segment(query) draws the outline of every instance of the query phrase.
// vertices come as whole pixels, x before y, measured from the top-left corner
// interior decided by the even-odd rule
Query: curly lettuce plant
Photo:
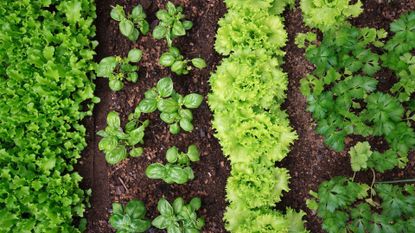
[[[118,4],[112,9],[110,14],[111,18],[119,22],[119,29],[122,35],[126,36],[129,40],[133,41],[133,42],[137,40],[140,34],[145,35],[149,32],[149,23],[145,20],[146,16],[143,7],[139,4],[133,8],[131,14],[127,15],[126,14],[123,7]]]
[[[129,121],[125,127],[125,133],[121,126],[121,121],[119,116],[117,112],[111,111],[107,116],[107,127],[103,130],[98,131],[97,135],[101,136],[102,138],[99,143],[99,149],[105,153],[105,158],[108,163],[112,165],[116,164],[127,158],[128,154],[133,157],[139,157],[143,152],[143,148],[136,145],[143,144],[144,132],[149,123],[148,119],[142,123],[139,119],[142,112],[137,111],[129,115]]]
[[[227,8],[238,11],[266,11],[271,15],[277,15],[281,14],[285,10],[287,6],[293,7],[295,4],[295,0],[225,0],[225,5],[226,3]]]
[[[189,181],[194,179],[194,172],[190,166],[192,162],[196,162],[200,160],[200,155],[199,151],[195,145],[189,145],[187,153],[183,153],[179,152],[177,147],[172,147],[167,150],[166,154],[166,158],[168,162],[166,165],[160,163],[156,163],[150,164],[147,168],[145,172],[147,176],[151,179],[161,179],[165,182],[169,184],[175,183],[178,184],[184,184]]]
[[[179,75],[184,75],[188,74],[190,70],[192,70],[193,67],[188,64],[190,63],[195,67],[199,69],[203,69],[207,66],[205,60],[201,58],[194,58],[190,60],[184,58],[181,54],[179,49],[175,47],[170,47],[168,52],[163,53],[161,57],[160,58],[160,63],[161,65],[166,67],[170,67],[171,71],[176,74]]]
[[[196,233],[201,232],[205,224],[205,222],[203,218],[197,216],[197,212],[201,206],[201,199],[196,197],[191,199],[191,200],[187,205],[182,197],[177,197],[171,205],[167,200],[163,198],[159,200],[157,207],[160,214],[152,221],[152,225],[159,229],[165,229],[169,233]]]
[[[115,229],[117,233],[137,233],[146,232],[150,228],[151,224],[150,220],[145,219],[146,211],[145,205],[142,201],[136,200],[130,200],[125,207],[119,203],[112,203],[112,213],[109,220],[110,225]]]
[[[302,11],[305,24],[310,27],[319,29],[322,31],[326,31],[335,27],[343,25],[348,18],[356,17],[363,12],[362,5],[361,1],[359,0],[352,5],[350,0],[300,0],[300,6]]]
[[[179,6],[177,7],[169,1],[166,5],[166,9],[162,9],[157,12],[156,16],[159,20],[159,24],[154,28],[153,33],[153,37],[156,39],[161,39],[165,38],[167,41],[169,47],[173,46],[172,45],[173,39],[185,35],[187,30],[190,30],[194,24],[192,22],[184,19],[185,17],[183,13],[183,7]]]
[[[181,129],[190,133],[194,128],[192,123],[193,115],[190,109],[195,109],[199,107],[203,100],[203,96],[193,93],[183,96],[174,91],[172,78],[165,77],[159,80],[156,86],[145,92],[145,98],[141,101],[137,107],[137,111],[145,113],[150,113],[159,110],[161,120],[168,124],[170,128],[170,132],[173,134],[178,134]]]
[[[142,51],[138,49],[133,49],[129,51],[127,58],[123,58],[119,56],[113,56],[107,57],[102,59],[98,65],[96,72],[98,77],[103,77],[109,79],[109,86],[112,91],[120,91],[124,86],[124,82],[123,84],[124,79],[134,83],[138,81],[138,73],[139,67],[129,63],[137,63],[141,60],[142,56]]]

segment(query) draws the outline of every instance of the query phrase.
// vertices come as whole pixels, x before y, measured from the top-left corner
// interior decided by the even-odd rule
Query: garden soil
[[[159,119],[159,113],[146,114],[142,117],[151,121],[145,133],[144,154],[138,158],[130,158],[114,166],[108,165],[98,147],[100,137],[96,136],[96,132],[106,127],[106,116],[109,111],[118,111],[125,125],[128,116],[144,96],[144,92],[155,85],[160,78],[172,76],[176,91],[182,94],[196,92],[206,96],[209,92],[209,77],[222,58],[213,50],[218,21],[226,11],[223,0],[177,0],[173,2],[184,6],[186,17],[193,22],[194,26],[185,37],[176,39],[174,43],[186,58],[201,57],[207,61],[208,67],[202,70],[194,70],[185,76],[177,76],[159,65],[158,59],[167,49],[166,41],[156,41],[149,35],[140,37],[137,42],[132,43],[119,33],[118,23],[109,18],[111,7],[120,4],[130,10],[139,3],[143,5],[152,29],[158,23],[154,13],[168,1],[160,0],[98,0],[97,5],[97,39],[99,43],[96,59],[98,61],[107,56],[117,55],[126,56],[130,49],[139,47],[143,52],[143,58],[139,64],[139,81],[135,84],[127,82],[122,91],[115,93],[109,90],[107,79],[97,78],[96,83],[96,94],[102,101],[95,107],[93,117],[85,120],[88,146],[77,168],[84,178],[83,188],[92,189],[91,205],[86,214],[89,233],[110,233],[114,231],[108,223],[112,202],[126,203],[133,198],[145,201],[148,212],[147,217],[152,219],[158,215],[156,207],[159,199],[164,196],[171,201],[180,196],[188,201],[195,196],[201,197],[203,204],[199,214],[205,218],[206,222],[203,232],[210,233],[219,233],[226,232],[222,220],[226,205],[225,196],[225,187],[230,168],[215,137],[211,124],[212,115],[205,101],[194,113],[194,130],[190,133],[170,134],[167,125]],[[310,31],[302,22],[301,12],[298,7],[285,13],[285,23],[289,36],[284,67],[289,76],[288,98],[284,106],[288,113],[292,124],[299,136],[288,157],[277,165],[289,168],[291,176],[291,191],[285,194],[282,201],[276,208],[283,210],[288,206],[306,211],[307,228],[314,233],[322,232],[320,219],[306,208],[305,203],[310,190],[316,190],[321,182],[338,175],[352,176],[347,153],[336,153],[328,149],[323,143],[323,138],[315,133],[315,124],[306,109],[306,102],[299,90],[299,80],[313,70],[313,66],[306,61],[303,50],[295,47],[294,40],[296,33]],[[168,185],[162,181],[148,179],[143,172],[150,163],[165,162],[165,151],[172,146],[176,146],[184,152],[190,144],[196,144],[201,152],[201,160],[193,165],[196,179],[184,185]],[[403,12],[415,9],[415,0],[393,1],[389,3],[372,0],[364,2],[365,12],[351,23],[357,26],[367,26],[387,29],[390,22],[398,17]],[[406,177],[415,177],[415,160],[413,154],[407,168],[376,176],[376,180],[391,180]],[[394,78],[391,72],[384,70],[377,74],[378,79],[389,87]],[[357,175],[357,181],[370,182],[372,178],[371,172]],[[387,147],[383,141],[373,138],[368,139],[381,150]],[[351,137],[347,139],[347,149],[354,145],[359,138]],[[152,227],[149,232],[162,232]]]

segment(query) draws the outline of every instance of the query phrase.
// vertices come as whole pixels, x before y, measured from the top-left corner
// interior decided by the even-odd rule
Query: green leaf
[[[145,214],[146,214],[146,210],[145,206],[143,202],[138,200],[130,200],[126,206],[125,211],[125,213],[128,215],[132,218],[135,219],[140,218],[144,218]]]
[[[182,231],[181,231],[179,226],[173,225],[169,225],[167,228],[167,233],[182,233]]]
[[[165,37],[167,33],[167,29],[163,26],[159,25],[155,27],[153,31],[153,37],[156,39],[161,39]]]
[[[139,143],[142,143],[144,136],[144,129],[140,127],[135,129],[130,132],[129,131],[128,138],[128,144],[131,146],[133,146]]]
[[[111,216],[109,220],[110,225],[112,226],[116,229],[123,229],[125,224],[124,216],[122,215],[114,214],[116,215],[111,215]]]
[[[136,72],[131,72],[133,73],[129,73],[127,79],[127,80],[132,82],[135,83],[137,82],[138,78],[138,73]]]
[[[141,147],[136,147],[138,148],[133,148],[130,152],[130,156],[133,157],[140,157],[143,153],[143,148]]]
[[[174,212],[173,208],[167,200],[163,198],[161,198],[158,203],[157,208],[161,215],[170,216],[174,214]]]
[[[111,56],[109,57],[103,58],[98,65],[97,70],[97,76],[100,77],[111,77],[117,65],[117,62],[115,57]]]
[[[161,113],[160,115],[160,119],[164,122],[168,124],[172,124],[179,120],[180,118],[180,116],[176,113]]]
[[[169,128],[170,133],[174,134],[175,135],[179,133],[180,131],[180,127],[178,123],[173,123],[175,124],[171,124]]]
[[[177,147],[173,146],[174,147],[169,148],[166,153],[166,158],[169,163],[175,163],[177,161],[179,152]]]
[[[185,30],[189,30],[193,27],[193,23],[190,21],[186,20],[182,22],[183,26]]]
[[[146,18],[146,15],[142,6],[140,4],[136,6],[132,9],[131,16],[131,17],[135,22],[139,22],[137,21],[142,20]]]
[[[113,165],[118,163],[125,159],[127,156],[127,151],[125,147],[126,146],[119,145],[114,149],[110,151],[106,152],[105,157],[106,161],[110,164]]]
[[[124,212],[122,205],[119,203],[113,203],[112,205],[112,209],[114,214],[122,215]]]
[[[177,12],[175,5],[171,2],[169,2],[171,1],[167,2],[166,7],[167,10],[169,15],[175,15]]]
[[[107,118],[107,125],[114,128],[120,128],[121,122],[120,118],[118,113],[114,111],[112,111],[108,113]]]
[[[171,96],[173,92],[173,82],[171,78],[161,78],[163,79],[159,80],[156,87],[158,92],[161,97],[165,98]]]
[[[131,35],[132,34],[134,29],[135,29],[134,26],[133,22],[130,22],[132,21],[126,19],[122,19],[119,24],[119,28],[121,33],[122,34],[127,37]]]
[[[188,119],[182,118],[179,123],[181,128],[185,131],[190,132],[192,131],[194,127],[193,126],[192,124]]]
[[[181,75],[185,73],[186,67],[186,63],[184,61],[180,61],[176,60],[171,67],[172,72],[177,73],[175,74]]]
[[[161,215],[159,216],[158,216],[152,221],[152,225],[157,228],[160,229],[166,229],[167,227],[169,222],[165,216]]]
[[[142,51],[139,49],[133,49],[129,51],[128,56],[128,60],[131,62],[135,62],[135,63],[140,61],[142,57]]]
[[[197,197],[195,198],[194,198],[189,202],[191,203],[189,203],[192,208],[192,209],[196,211],[200,209],[201,205],[201,199]]]
[[[183,198],[179,197],[175,199],[173,203],[173,207],[174,211],[176,214],[180,213],[184,205],[184,201]]]
[[[149,113],[154,112],[157,108],[157,100],[155,99],[144,99],[139,103],[138,107],[141,112],[145,113]]]
[[[176,166],[172,166],[167,172],[167,176],[175,183],[180,184],[185,184],[188,180],[188,175],[186,171],[180,167]]]
[[[166,175],[166,170],[164,166],[162,164],[158,163],[153,163],[155,164],[150,164],[147,168],[145,174],[146,174],[148,178],[153,179],[163,179]]]
[[[172,16],[165,10],[163,9],[156,12],[156,17],[160,20],[167,23],[168,21],[169,23],[172,19]]]
[[[175,57],[173,55],[168,52],[167,52],[163,54],[162,55],[160,58],[160,64],[163,66],[168,67],[172,66],[175,61]]]
[[[166,99],[162,99],[158,102],[157,107],[160,112],[168,113],[172,113],[177,112],[179,107],[178,103],[174,99],[170,98]]]
[[[200,153],[197,147],[195,146],[197,145],[190,145],[188,148],[187,156],[189,157],[190,161],[195,162],[200,160]]]
[[[194,109],[199,107],[203,100],[203,96],[202,96],[198,94],[192,93],[193,94],[186,95],[184,98],[184,104],[187,108]]]
[[[109,82],[109,86],[111,90],[117,92],[115,91],[120,91],[124,86],[123,82],[119,80],[115,79],[111,79]]]
[[[192,112],[188,109],[180,109],[179,112],[180,117],[183,118],[187,119],[187,120],[191,121],[193,120],[193,116]]]
[[[108,136],[101,139],[99,143],[99,150],[104,151],[111,151],[115,149],[117,147],[119,142],[118,142],[117,138],[112,136]]]
[[[111,18],[117,21],[121,21],[121,20],[125,19],[125,13],[123,7],[119,5],[115,5],[117,6],[113,7],[110,13]]]
[[[201,69],[206,68],[207,65],[204,59],[200,58],[195,58],[191,60],[192,63],[196,68]]]
[[[144,20],[143,20],[141,24],[140,23],[139,28],[142,34],[145,35],[149,32],[150,28],[150,26],[148,22]]]
[[[372,154],[371,148],[368,142],[360,142],[350,149],[349,154],[351,157],[351,162],[352,170],[355,172],[367,169],[367,162],[369,158]]]
[[[173,24],[172,33],[172,34],[174,37],[183,36],[186,34],[183,24],[179,21],[177,21]]]

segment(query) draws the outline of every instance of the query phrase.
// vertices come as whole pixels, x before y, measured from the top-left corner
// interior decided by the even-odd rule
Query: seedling
[[[174,146],[167,150],[166,154],[166,158],[168,162],[166,165],[159,163],[154,163],[148,166],[146,170],[146,175],[151,179],[161,179],[167,183],[170,184],[174,183],[179,184],[183,184],[189,181],[194,179],[194,172],[190,166],[191,162],[196,162],[200,160],[200,155],[199,151],[195,145],[189,145],[187,153],[183,153],[179,152],[177,147]]]
[[[184,58],[181,54],[179,49],[175,47],[170,47],[168,52],[165,52],[160,58],[160,64],[163,66],[172,68],[171,69],[171,71],[178,75],[184,75],[188,74],[190,70],[192,70],[193,67],[189,65],[190,62],[195,67],[199,69],[203,69],[207,66],[205,60],[201,58],[194,58],[190,60]]]
[[[99,143],[99,149],[105,153],[106,161],[110,164],[117,164],[128,156],[128,154],[133,157],[140,157],[144,149],[137,144],[143,144],[144,132],[149,123],[148,119],[142,123],[139,119],[141,113],[137,111],[129,115],[129,121],[125,127],[125,133],[121,127],[120,118],[117,112],[112,111],[107,116],[107,126],[104,130],[100,130],[97,134],[102,137]]]
[[[138,200],[132,200],[124,207],[119,203],[113,203],[112,206],[113,212],[109,220],[111,226],[116,229],[117,233],[139,233],[147,231],[150,228],[151,224],[149,220],[145,219],[146,210],[145,206],[143,202]]]
[[[140,32],[144,35],[148,33],[149,29],[149,23],[145,20],[146,16],[142,6],[140,5],[135,6],[132,11],[131,14],[127,15],[126,14],[122,6],[116,5],[110,12],[111,18],[119,22],[119,29],[122,35],[126,36],[130,41],[135,41],[139,38]]]
[[[181,129],[190,133],[194,128],[192,123],[193,115],[190,109],[195,109],[199,107],[203,100],[203,96],[193,93],[183,96],[175,92],[173,88],[173,83],[171,78],[166,77],[159,80],[156,86],[152,88],[145,93],[145,98],[141,101],[137,107],[139,112],[150,113],[159,110],[161,120],[170,125],[170,132],[173,134],[178,134]]]
[[[120,91],[124,86],[124,82],[123,84],[124,79],[125,79],[131,82],[136,83],[138,79],[138,73],[139,67],[129,63],[137,63],[141,60],[142,56],[142,51],[138,49],[133,49],[128,52],[128,57],[122,58],[119,56],[113,56],[107,57],[102,59],[98,65],[97,70],[97,76],[107,78],[109,79],[109,86],[111,90],[116,91]]]
[[[168,233],[196,233],[201,231],[205,224],[205,222],[203,218],[198,217],[196,211],[200,209],[201,205],[201,198],[193,198],[187,206],[182,198],[180,197],[175,199],[172,206],[165,198],[160,199],[158,203],[157,208],[160,213],[161,214],[152,221],[152,225],[159,229],[166,229]]]
[[[154,39],[160,39],[165,38],[167,41],[169,47],[171,47],[173,39],[182,36],[186,35],[186,30],[190,30],[194,24],[190,21],[184,20],[183,9],[181,6],[176,7],[172,2],[167,2],[166,9],[162,9],[157,12],[156,15],[160,22],[154,29],[153,34]]]

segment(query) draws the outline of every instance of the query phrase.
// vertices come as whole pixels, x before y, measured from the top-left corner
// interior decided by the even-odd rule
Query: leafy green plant
[[[145,98],[141,101],[137,107],[137,111],[145,113],[150,113],[159,110],[161,120],[170,125],[170,132],[173,134],[178,134],[181,129],[190,133],[194,128],[192,123],[193,115],[190,109],[195,109],[199,107],[203,100],[203,96],[193,93],[183,96],[175,92],[173,86],[173,82],[171,78],[166,77],[159,80],[156,86],[145,92]]]
[[[177,147],[172,147],[167,150],[166,154],[166,158],[168,162],[166,165],[159,163],[154,163],[149,165],[146,170],[146,175],[151,179],[161,179],[167,183],[170,184],[174,183],[179,184],[183,184],[189,181],[194,179],[194,173],[190,165],[191,162],[196,162],[200,160],[200,155],[199,151],[195,145],[189,145],[187,153],[183,153],[179,152]]]
[[[184,20],[185,17],[183,13],[183,8],[180,6],[176,7],[174,4],[169,1],[166,5],[166,9],[162,9],[157,12],[156,16],[159,20],[159,24],[154,28],[153,33],[153,37],[156,39],[160,39],[165,38],[167,41],[169,47],[173,46],[172,45],[173,39],[185,35],[187,30],[190,30],[193,25],[192,21]]]
[[[123,84],[124,79],[134,83],[138,81],[138,71],[139,67],[129,63],[137,63],[141,60],[142,56],[142,51],[138,49],[133,49],[129,51],[127,58],[123,58],[119,56],[113,56],[107,57],[102,59],[98,65],[96,73],[98,77],[104,77],[109,79],[109,86],[111,90],[116,91],[120,91],[124,86],[124,82]]]
[[[149,30],[149,25],[146,20],[146,14],[143,8],[140,4],[133,8],[131,14],[127,15],[126,14],[123,7],[117,4],[115,7],[113,7],[110,14],[112,19],[119,22],[119,29],[122,35],[126,36],[129,40],[133,41],[137,40],[140,34],[146,35]]]
[[[314,27],[324,31],[340,26],[344,25],[346,20],[352,17],[356,17],[363,12],[362,5],[361,1],[359,0],[355,3],[351,5],[350,0],[300,0],[300,6],[302,11],[305,24],[310,27]]]
[[[184,58],[181,54],[179,49],[175,47],[170,47],[168,52],[163,53],[161,57],[160,58],[160,63],[161,65],[166,67],[170,67],[172,72],[178,75],[184,75],[188,74],[191,69],[192,71],[192,66],[189,65],[190,62],[195,68],[202,69],[207,66],[205,60],[201,58],[194,58],[190,60]]]
[[[163,198],[159,200],[157,207],[160,214],[152,221],[152,225],[159,229],[166,229],[168,233],[196,233],[201,231],[205,224],[205,222],[203,218],[197,216],[197,210],[199,210],[201,206],[201,199],[196,197],[192,199],[188,204],[185,204],[183,198],[179,197],[174,200],[174,201],[171,205],[167,200]]]
[[[136,145],[143,144],[144,133],[146,128],[149,124],[149,120],[142,122],[139,119],[142,112],[136,111],[129,115],[129,121],[125,127],[125,133],[121,127],[121,121],[119,116],[117,112],[111,111],[107,116],[107,127],[103,130],[98,131],[97,134],[102,137],[99,143],[99,149],[105,153],[106,161],[110,164],[116,164],[128,157],[128,154],[133,157],[137,157],[142,156],[143,148]]]
[[[377,184],[372,188],[365,184],[357,183],[345,177],[336,177],[321,184],[317,193],[311,192],[313,198],[307,201],[308,207],[317,213],[323,220],[323,229],[329,233],[350,232],[411,232],[414,228],[415,210],[412,208],[415,204],[415,187],[411,185],[400,186],[388,184]]]
[[[150,220],[145,219],[146,211],[145,205],[142,201],[136,200],[130,200],[125,207],[119,203],[112,203],[112,214],[110,217],[109,222],[114,229],[119,233],[137,233],[146,232],[150,228],[151,224]]]

